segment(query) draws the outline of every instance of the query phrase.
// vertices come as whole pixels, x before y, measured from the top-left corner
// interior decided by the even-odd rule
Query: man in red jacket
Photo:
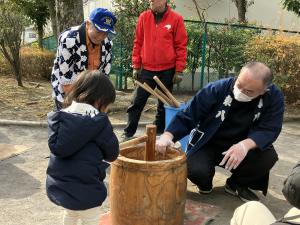
[[[150,10],[144,11],[139,17],[136,29],[136,36],[134,42],[132,57],[133,69],[133,78],[140,81],[142,83],[146,82],[151,88],[155,88],[157,85],[153,78],[154,76],[158,76],[164,85],[171,91],[174,83],[180,82],[182,73],[186,65],[186,55],[187,35],[182,16],[174,12],[167,4],[167,0],[150,0]],[[141,114],[150,94],[138,86],[135,92],[133,100],[127,111],[128,115],[128,122],[126,127],[124,130],[123,139],[126,140],[130,138],[135,134]],[[165,111],[162,101],[158,102],[155,124],[157,125],[157,134],[163,133],[165,126]]]

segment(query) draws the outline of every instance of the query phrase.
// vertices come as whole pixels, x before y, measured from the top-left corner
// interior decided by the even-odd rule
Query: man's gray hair
[[[272,84],[273,78],[273,74],[271,70],[268,66],[263,63],[256,61],[252,61],[247,63],[243,66],[242,70],[247,69],[253,74],[256,78],[261,79],[263,80],[263,84],[266,86],[268,86]]]

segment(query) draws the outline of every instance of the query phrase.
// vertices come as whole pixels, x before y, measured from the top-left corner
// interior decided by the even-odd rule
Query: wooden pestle
[[[155,159],[155,153],[156,135],[156,125],[147,125],[146,128],[146,135],[140,136],[142,137],[135,138],[131,140],[122,143],[121,142],[119,146],[120,150],[125,149],[123,148],[131,147],[135,146],[144,142],[146,142],[146,148],[145,161],[154,161]]]
[[[146,142],[146,148],[145,161],[155,161],[155,154],[156,136],[156,125],[147,125],[146,127],[146,131],[148,138]]]

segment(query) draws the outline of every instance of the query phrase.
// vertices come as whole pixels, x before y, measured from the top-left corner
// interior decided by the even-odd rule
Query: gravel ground
[[[15,144],[29,146],[30,150],[22,154],[0,162],[0,225],[19,225],[20,223],[24,225],[52,225],[61,224],[62,210],[49,201],[45,193],[45,172],[47,167],[49,152],[47,145],[47,129],[15,126],[0,126],[0,143]],[[293,166],[299,159],[300,137],[300,122],[284,123],[284,129],[275,145],[277,149],[280,159],[271,172],[270,186],[269,193],[267,197],[260,196],[262,200],[278,218],[282,216],[290,207],[281,194],[282,182]],[[211,225],[223,225],[228,224],[235,208],[243,203],[240,200],[225,193],[223,188],[227,175],[223,169],[218,169],[214,181],[214,190],[212,194],[203,196],[198,194],[195,187],[190,182],[188,185],[188,191],[187,195],[189,199],[214,205],[222,209]],[[105,201],[102,207],[103,212],[108,211],[108,201]],[[117,128],[116,132],[119,138],[123,130]],[[140,128],[137,135],[144,133],[144,128]]]

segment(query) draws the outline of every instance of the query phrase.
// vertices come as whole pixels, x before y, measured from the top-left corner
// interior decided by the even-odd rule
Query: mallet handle
[[[129,147],[132,147],[145,142],[148,140],[148,136],[147,135],[143,135],[145,136],[138,137],[128,141],[123,142],[119,144],[119,148],[121,149]]]
[[[156,82],[166,94],[172,101],[174,104],[176,108],[180,108],[180,104],[177,100],[165,86],[160,80],[157,76],[153,76],[155,77],[153,78]]]

